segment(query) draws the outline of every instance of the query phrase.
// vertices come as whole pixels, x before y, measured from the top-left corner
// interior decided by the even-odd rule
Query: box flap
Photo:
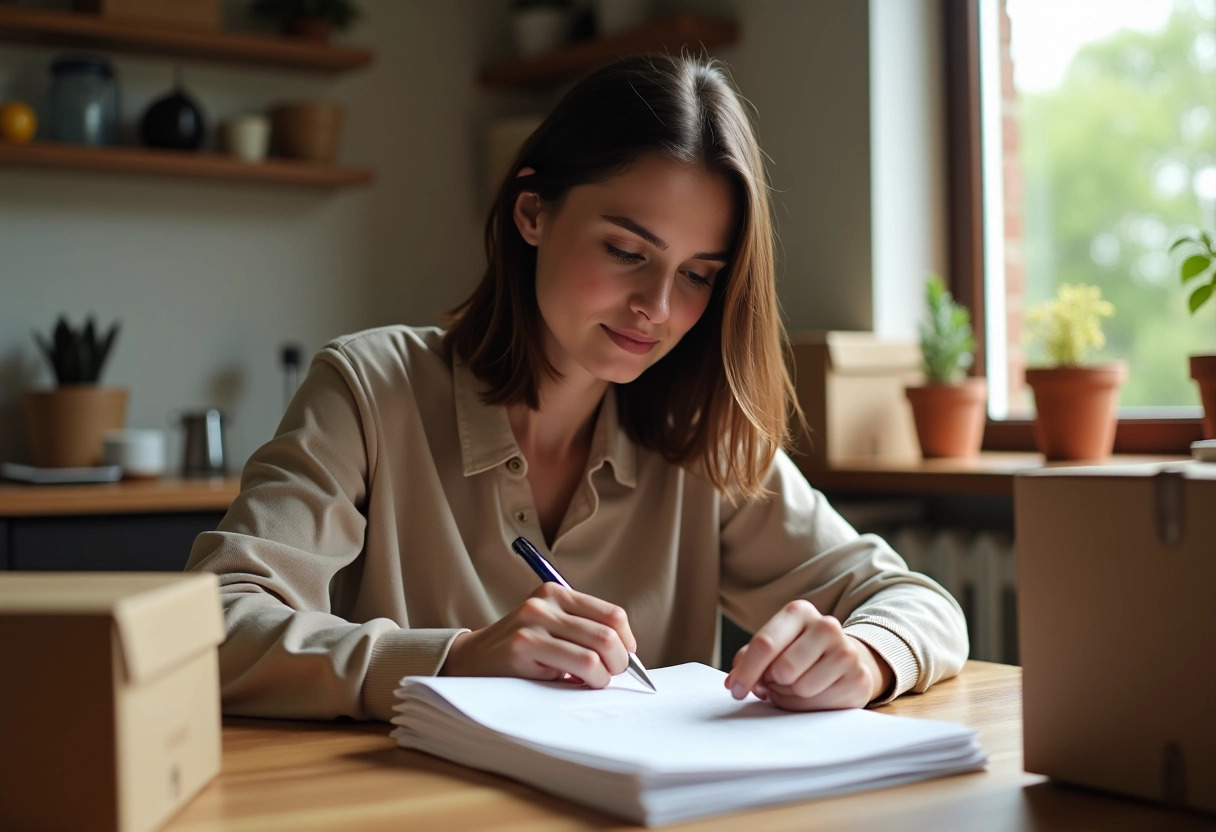
[[[840,372],[863,374],[874,372],[888,373],[892,370],[914,372],[920,370],[921,358],[918,343],[912,340],[881,338],[871,332],[857,331],[798,332],[791,336],[791,343],[820,345],[825,349],[828,366]]]
[[[209,573],[193,573],[178,577],[190,579],[167,584],[156,590],[125,596],[117,601],[114,608],[114,621],[128,676],[133,681],[151,678],[186,657],[218,644],[224,640],[224,623],[218,591],[218,577]]]
[[[0,573],[0,615],[11,613],[47,615],[72,614],[90,614],[113,619],[127,675],[132,679],[146,679],[186,656],[221,642],[224,637],[223,617],[218,592],[218,577],[209,573],[73,573]]]

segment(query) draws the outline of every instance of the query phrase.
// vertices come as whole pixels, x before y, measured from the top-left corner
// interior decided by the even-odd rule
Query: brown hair
[[[714,282],[711,299],[703,315],[671,352],[632,382],[616,386],[621,423],[632,439],[674,463],[700,468],[718,489],[751,498],[764,492],[762,480],[778,449],[788,441],[790,412],[801,418],[784,358],[785,336],[776,299],[773,237],[767,180],[760,150],[742,103],[719,62],[682,56],[648,55],[624,58],[585,77],[569,91],[520,149],[491,207],[485,229],[487,271],[470,297],[452,312],[445,344],[490,388],[484,398],[488,404],[522,403],[538,408],[540,379],[559,377],[544,355],[543,326],[535,292],[536,250],[520,237],[512,212],[520,192],[536,192],[547,209],[556,209],[572,187],[612,179],[644,154],[657,154],[683,163],[703,165],[730,181],[734,193],[736,222],[731,260]],[[517,176],[527,166],[536,173]]]

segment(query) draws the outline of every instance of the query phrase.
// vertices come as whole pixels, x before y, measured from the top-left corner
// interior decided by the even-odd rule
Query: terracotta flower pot
[[[88,467],[100,465],[102,461],[104,433],[124,428],[128,391],[121,388],[102,388],[95,385],[81,384],[64,386],[48,391],[28,391],[21,397],[32,464],[39,467]]]
[[[1036,445],[1048,460],[1084,460],[1105,458],[1112,452],[1116,425],[1118,389],[1127,378],[1126,363],[1114,362],[1106,365],[1027,369],[1025,373],[1026,382],[1033,390],[1036,412],[1034,426]]]
[[[1216,439],[1216,354],[1209,355],[1190,355],[1190,370],[1191,376],[1197,383],[1199,387],[1204,410],[1203,425],[1203,433],[1205,438]]]
[[[911,406],[922,454],[925,458],[956,457],[971,457],[977,455],[980,449],[986,420],[987,389],[986,378],[972,376],[959,385],[937,384],[906,388],[905,392]]]

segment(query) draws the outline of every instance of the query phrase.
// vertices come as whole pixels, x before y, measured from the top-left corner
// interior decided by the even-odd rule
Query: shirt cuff
[[[425,676],[437,675],[456,636],[469,631],[468,629],[412,629],[404,628],[382,634],[375,641],[361,691],[361,696],[365,713],[371,718],[388,722],[395,714],[393,708],[397,703],[395,692],[403,677],[412,675]]]
[[[869,703],[867,707],[885,704],[914,687],[919,678],[920,668],[915,655],[906,642],[894,633],[878,625],[869,623],[859,623],[843,627],[844,633],[857,639],[873,649],[892,668],[894,679],[893,684],[876,698]]]

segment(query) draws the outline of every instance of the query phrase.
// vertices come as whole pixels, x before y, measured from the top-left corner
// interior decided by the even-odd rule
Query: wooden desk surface
[[[222,774],[167,825],[165,832],[235,830],[295,832],[341,830],[596,830],[638,828],[518,783],[396,747],[385,724],[345,723],[310,723],[230,718],[225,720]],[[942,683],[923,696],[907,696],[884,709],[888,713],[955,720],[974,727],[990,758],[988,770],[900,787],[723,816],[671,827],[724,832],[784,830],[944,830],[1129,830],[1213,830],[1213,820],[1187,814],[1170,813],[1147,804],[1058,785],[1022,771],[1021,736],[1021,669],[972,661],[960,677]]]
[[[0,517],[126,513],[143,513],[197,511],[225,511],[239,492],[239,477],[201,479],[164,478],[149,480],[126,480],[114,483],[47,485],[36,485],[5,482],[0,485]]]

